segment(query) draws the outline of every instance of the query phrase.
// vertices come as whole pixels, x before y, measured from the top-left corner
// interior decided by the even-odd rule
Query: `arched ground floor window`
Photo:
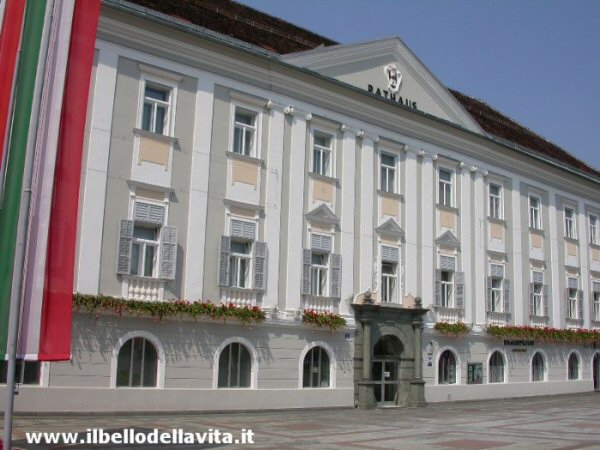
[[[116,387],[157,387],[158,357],[156,348],[148,339],[141,337],[134,337],[125,342],[121,347],[118,352]]]
[[[453,353],[449,350],[445,350],[440,356],[438,363],[438,384],[456,384],[456,359]]]
[[[330,361],[328,353],[323,347],[315,346],[309,350],[304,359],[303,366],[303,387],[309,388],[330,387]]]
[[[244,344],[237,342],[233,342],[225,347],[221,352],[219,358],[218,381],[218,388],[249,388],[251,385],[252,359],[249,351]]]

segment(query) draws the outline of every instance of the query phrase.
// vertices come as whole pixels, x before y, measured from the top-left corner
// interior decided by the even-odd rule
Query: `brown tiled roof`
[[[261,47],[276,53],[289,53],[308,50],[323,45],[335,45],[334,41],[277,18],[230,0],[129,0],[133,3],[188,21],[192,23]]]
[[[133,3],[188,21],[192,23],[235,38],[276,53],[283,54],[313,49],[320,46],[336,45],[336,42],[280,19],[230,0],[128,0]],[[458,100],[485,132],[507,143],[526,148],[588,174],[600,177],[600,172],[549,141],[497,111],[484,102],[450,89],[450,93]]]
[[[483,101],[473,98],[455,90],[449,89],[450,93],[454,95],[457,99],[475,120],[487,133],[499,138],[503,141],[527,148],[564,163],[583,172],[597,176],[600,176],[600,172],[585,163],[561,148],[540,136],[506,116],[496,110]]]

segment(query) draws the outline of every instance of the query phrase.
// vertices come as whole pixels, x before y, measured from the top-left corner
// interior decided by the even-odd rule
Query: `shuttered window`
[[[313,233],[311,233],[311,249],[317,251],[328,252],[328,253],[332,251],[332,238],[331,236]]]
[[[230,235],[233,237],[237,237],[250,240],[254,240],[256,233],[256,224],[253,222],[244,221],[235,219],[231,219],[231,224]]]
[[[454,257],[445,256],[441,255],[439,260],[440,262],[439,268],[442,270],[453,271],[455,271],[455,261],[456,261]]]
[[[382,245],[381,248],[381,260],[387,262],[394,263],[398,263],[400,259],[399,256],[399,249],[396,247]]]
[[[145,223],[150,224],[162,225],[164,221],[164,216],[165,210],[164,206],[143,202],[136,201],[134,207],[134,220],[137,222],[141,222]]]

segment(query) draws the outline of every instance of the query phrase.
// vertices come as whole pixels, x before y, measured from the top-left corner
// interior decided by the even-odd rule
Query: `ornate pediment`
[[[395,220],[390,218],[385,222],[376,228],[376,232],[381,236],[390,237],[403,240],[405,235],[405,232]]]
[[[436,239],[436,244],[440,246],[448,247],[456,249],[460,249],[460,242],[456,236],[452,232],[448,230]]]
[[[331,210],[327,205],[322,204],[309,212],[305,216],[309,221],[323,223],[333,225],[339,225],[339,220],[335,214]]]

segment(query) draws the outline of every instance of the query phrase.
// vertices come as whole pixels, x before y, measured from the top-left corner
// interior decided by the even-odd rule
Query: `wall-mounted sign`
[[[417,102],[411,99],[398,95],[400,89],[402,84],[402,75],[395,64],[392,63],[385,66],[383,70],[388,85],[387,89],[377,88],[372,84],[368,84],[367,88],[368,92],[373,93],[382,97],[415,109],[417,109]]]
[[[533,346],[535,345],[535,341],[517,340],[504,340],[504,345],[507,346]]]

